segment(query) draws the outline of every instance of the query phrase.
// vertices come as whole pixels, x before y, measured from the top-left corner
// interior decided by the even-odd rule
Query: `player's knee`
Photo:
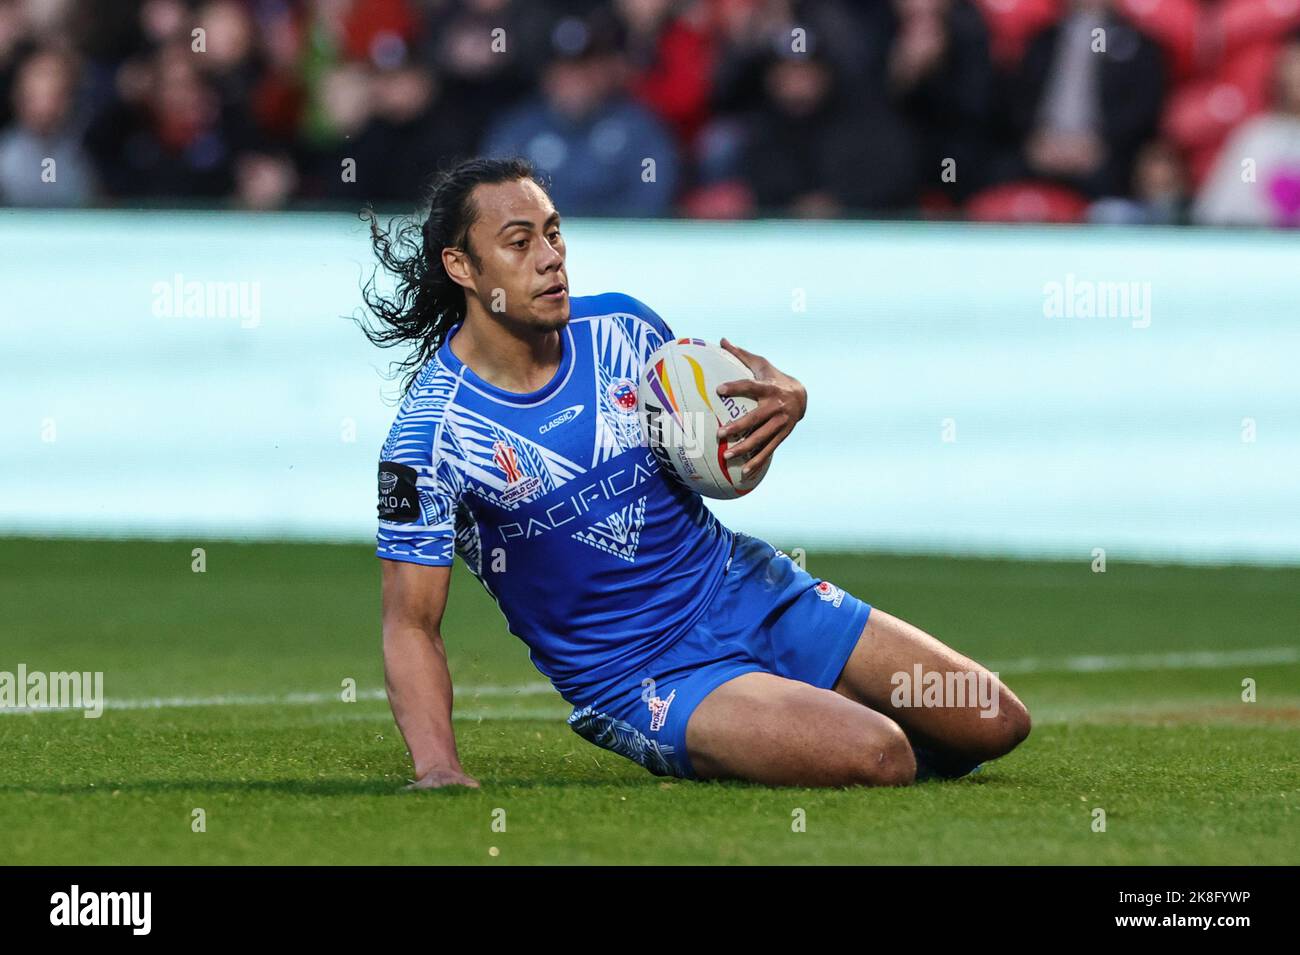
[[[1013,748],[1021,743],[1029,736],[1032,726],[1031,718],[1028,709],[1019,700],[1015,698],[1015,708],[1016,716]]]
[[[899,786],[911,784],[915,781],[917,769],[915,755],[910,742],[900,726],[892,723],[874,733],[872,741],[861,754],[861,758],[853,768],[853,784],[879,786]]]
[[[1028,737],[1031,729],[1031,722],[1028,710],[1018,698],[1006,688],[1002,688],[999,697],[999,706],[995,717],[989,720],[984,732],[984,743],[988,751],[987,758],[995,758],[1010,752]]]

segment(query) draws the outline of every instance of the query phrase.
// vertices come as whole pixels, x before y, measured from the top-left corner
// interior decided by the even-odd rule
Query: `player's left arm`
[[[757,401],[757,407],[719,429],[718,436],[720,440],[748,433],[742,440],[730,446],[725,456],[731,458],[750,456],[741,472],[747,477],[761,467],[804,415],[807,407],[807,390],[799,381],[775,368],[767,359],[738,347],[725,338],[721,340],[722,347],[738,358],[755,376],[754,380],[741,379],[723,383],[717,389],[720,396],[742,395]]]

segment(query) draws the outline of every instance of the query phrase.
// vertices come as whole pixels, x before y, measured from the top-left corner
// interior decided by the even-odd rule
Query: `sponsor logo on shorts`
[[[660,731],[665,723],[669,708],[675,697],[675,688],[666,699],[662,699],[656,695],[651,697],[647,702],[651,714],[650,728],[652,732]]]
[[[815,589],[821,599],[827,602],[831,602],[834,607],[838,608],[844,599],[845,593],[842,589],[835,586],[827,581],[823,580],[816,585]]]

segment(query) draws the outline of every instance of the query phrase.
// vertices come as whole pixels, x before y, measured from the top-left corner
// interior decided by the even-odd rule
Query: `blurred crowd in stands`
[[[244,209],[414,207],[432,170],[460,156],[522,154],[547,174],[556,204],[565,215],[702,218],[896,216],[992,220],[1300,225],[1300,0],[365,0],[0,0],[0,204],[11,206],[213,205]]]

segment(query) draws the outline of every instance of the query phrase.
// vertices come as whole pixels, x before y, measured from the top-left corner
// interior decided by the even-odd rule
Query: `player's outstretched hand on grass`
[[[480,783],[472,777],[459,770],[446,769],[431,770],[415,781],[403,788],[407,790],[437,789],[455,785],[465,786],[471,788],[480,788]]]
[[[722,396],[742,395],[759,402],[753,410],[719,429],[718,438],[728,440],[735,435],[745,435],[744,439],[729,447],[725,457],[729,459],[740,456],[749,455],[742,473],[747,477],[758,470],[792,431],[794,426],[805,415],[807,404],[807,391],[800,382],[778,370],[765,358],[740,348],[723,338],[720,345],[741,361],[755,376],[754,380],[739,379],[718,385],[718,393]]]

